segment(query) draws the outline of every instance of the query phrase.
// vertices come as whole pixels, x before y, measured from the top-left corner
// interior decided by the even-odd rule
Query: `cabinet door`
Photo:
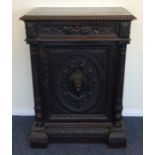
[[[104,120],[111,119],[112,115],[111,116],[114,103],[114,90],[113,92],[115,86],[114,77],[116,70],[115,68],[116,66],[115,58],[116,52],[114,47],[109,45],[104,47],[64,47],[66,48],[46,46],[42,48],[41,53],[42,65],[42,89],[44,104],[45,114],[47,119],[52,119],[52,117],[63,115],[64,117],[69,115],[74,116],[99,116],[104,117]]]

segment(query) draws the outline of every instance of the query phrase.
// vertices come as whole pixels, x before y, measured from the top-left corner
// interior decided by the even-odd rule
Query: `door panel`
[[[90,114],[94,115],[101,114],[103,118],[107,117],[110,109],[109,107],[113,104],[113,97],[109,98],[111,92],[111,88],[113,84],[112,80],[112,76],[113,60],[112,53],[115,49],[110,46],[102,47],[98,48],[92,47],[69,47],[63,48],[46,46],[41,51],[41,55],[43,71],[42,77],[44,82],[43,85],[45,91],[43,91],[43,95],[46,106],[47,118],[52,118],[52,115],[55,116],[58,114],[62,114],[64,116],[70,115],[74,116],[80,114],[84,116],[86,114],[90,115]],[[48,99],[46,98],[48,93]],[[111,85],[109,86],[111,80]]]

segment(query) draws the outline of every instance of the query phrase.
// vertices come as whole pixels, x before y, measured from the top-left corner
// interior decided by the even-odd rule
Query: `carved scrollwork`
[[[120,37],[123,38],[129,38],[130,28],[130,22],[121,22],[120,25]]]
[[[38,46],[34,44],[33,43],[30,47],[30,50],[31,54],[35,54],[34,55],[38,53]]]
[[[34,22],[27,22],[26,25],[26,29],[27,33],[25,34],[27,34],[27,38],[35,38],[37,34],[36,31],[36,23]]]
[[[58,71],[56,72],[55,77],[56,81],[55,88],[56,95],[62,105],[67,109],[74,112],[80,112],[88,109],[92,107],[95,103],[99,96],[99,87],[100,81],[98,73],[96,69],[85,57],[81,56],[71,56],[73,57],[68,57],[60,66]]]
[[[87,26],[69,25],[61,26],[43,25],[39,25],[39,33],[42,34],[52,34],[67,35],[65,34],[70,35],[89,35],[106,34],[111,34],[115,33],[115,27],[113,26],[93,26],[85,25]]]

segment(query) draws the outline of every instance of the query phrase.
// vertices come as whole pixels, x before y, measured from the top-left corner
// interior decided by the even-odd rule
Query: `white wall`
[[[125,73],[124,96],[123,100],[124,108],[124,112],[123,110],[124,115],[131,115],[135,116],[138,115],[142,115],[142,55],[142,43],[143,45],[142,38],[142,0],[77,0],[28,0],[24,1],[18,0],[13,0],[13,107],[13,115],[30,115],[34,113],[33,108],[33,101],[32,84],[30,63],[29,46],[24,42],[25,36],[25,30],[24,23],[18,19],[28,11],[35,7],[63,7],[68,6],[84,7],[119,6],[124,7],[136,16],[137,20],[132,22],[131,33],[131,38],[132,40],[130,46],[129,44],[127,50],[126,69]]]

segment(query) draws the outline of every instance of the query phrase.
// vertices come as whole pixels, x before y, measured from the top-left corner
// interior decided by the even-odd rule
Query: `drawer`
[[[119,22],[28,22],[26,23],[27,33],[27,38],[30,39],[37,39],[35,38],[42,39],[61,39],[78,38],[82,39],[83,38],[116,38],[118,37],[119,29]]]

